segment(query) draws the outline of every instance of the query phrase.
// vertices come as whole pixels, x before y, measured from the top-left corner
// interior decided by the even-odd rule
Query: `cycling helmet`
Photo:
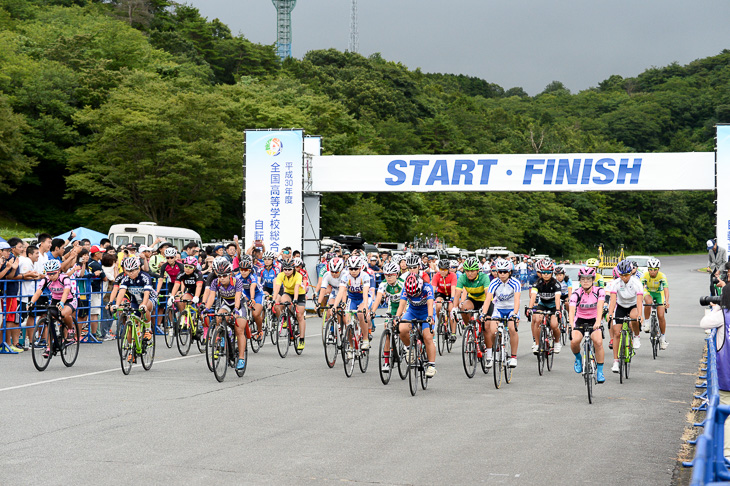
[[[554,269],[554,264],[552,260],[550,259],[540,259],[536,264],[536,270],[540,272],[552,272]]]
[[[125,271],[131,271],[129,272],[136,270],[140,268],[140,262],[138,258],[136,257],[129,257],[123,260],[123,267]]]
[[[423,286],[423,281],[419,277],[414,274],[410,274],[405,280],[404,284],[404,288],[407,296],[411,297],[415,297],[421,294]]]
[[[49,259],[44,265],[44,270],[46,273],[60,271],[61,265],[59,261],[54,259]]]
[[[347,267],[350,269],[361,269],[361,266],[359,257],[355,256],[350,256],[347,261]]]
[[[495,266],[496,270],[500,271],[508,270],[506,271],[511,271],[512,269],[512,263],[507,260],[500,258],[495,261]]]
[[[329,261],[336,257],[336,254],[332,252],[328,252],[325,256],[325,260],[328,261]]]
[[[249,255],[245,255],[241,258],[240,265],[240,269],[251,269],[253,265],[252,259]]]
[[[219,275],[228,274],[232,272],[232,268],[230,263],[227,259],[223,258],[217,259],[214,260],[212,267],[215,274]]]
[[[293,269],[294,267],[294,263],[292,259],[288,260],[285,260],[281,262],[281,265],[282,271],[286,269]]]
[[[399,271],[399,266],[393,262],[389,262],[384,265],[383,271],[385,275],[398,275]]]
[[[594,258],[590,258],[586,260],[585,265],[589,267],[595,268],[598,267],[599,263],[598,259]]]
[[[337,257],[336,257],[329,261],[328,266],[329,271],[333,273],[340,272],[343,270],[344,266],[344,262],[341,258]]]
[[[463,266],[464,271],[478,271],[480,267],[479,264],[478,259],[475,257],[469,257],[464,261]]]
[[[612,275],[614,279],[618,279],[620,276],[620,274],[618,270],[618,266],[615,266],[612,271]]]
[[[166,258],[170,258],[178,256],[177,255],[177,250],[173,247],[169,247],[164,250],[164,255]]]
[[[555,274],[557,275],[561,274],[565,274],[565,271],[563,266],[555,266],[554,271]]]
[[[422,263],[421,259],[418,255],[414,254],[409,254],[406,258],[406,263],[408,268],[411,268],[420,267],[421,263]]]
[[[401,261],[403,258],[401,255],[397,254],[392,257],[391,262],[397,265],[399,265]]]
[[[623,275],[626,274],[630,274],[632,270],[632,266],[630,262],[627,260],[623,260],[616,265],[616,270],[618,270],[619,274]]]
[[[303,267],[304,265],[304,263],[302,259],[297,257],[298,258],[293,258],[292,261],[295,267]]]
[[[263,256],[264,261],[265,260],[268,259],[274,260],[276,257],[276,253],[272,251],[266,251]]]
[[[438,261],[438,268],[441,269],[448,269],[450,266],[450,261],[445,259],[442,259]]]
[[[198,265],[198,261],[195,257],[189,256],[183,260],[183,264],[187,266],[196,266]]]
[[[661,265],[660,260],[656,258],[653,257],[648,259],[647,264],[648,269],[659,269]]]
[[[584,277],[595,278],[596,274],[596,270],[592,267],[585,266],[580,268],[578,272],[578,276],[579,278]]]
[[[450,260],[450,267],[451,269],[455,269],[458,268],[458,261],[454,260]]]
[[[630,260],[633,269],[638,269],[639,265],[637,264],[639,263],[633,260],[631,262]]]

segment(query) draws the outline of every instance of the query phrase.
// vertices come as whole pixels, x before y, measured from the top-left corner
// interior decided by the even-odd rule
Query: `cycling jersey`
[[[296,287],[302,284],[302,276],[299,272],[294,272],[290,277],[286,277],[285,273],[281,271],[274,281],[275,284],[279,284],[283,286],[284,292],[293,296],[295,292]],[[304,293],[299,292],[300,296]]]
[[[606,282],[603,277],[600,273],[596,273],[595,284],[597,286],[602,288],[606,287]]]
[[[561,292],[561,285],[554,277],[547,281],[541,278],[540,278],[533,287],[531,292],[536,293],[539,298],[539,304],[548,308],[555,308],[555,295],[557,292]]]
[[[449,272],[445,278],[443,278],[440,272],[435,275],[432,282],[432,286],[435,290],[436,294],[437,293],[445,294],[447,297],[451,297],[452,292],[452,288],[457,285],[457,280],[456,276],[453,272]]]
[[[149,301],[156,302],[157,294],[152,285],[152,279],[146,272],[140,271],[137,277],[133,279],[125,275],[119,285],[120,290],[125,290],[127,298],[134,304],[140,305],[144,298],[144,292],[149,290]]]
[[[160,278],[164,278],[166,273],[170,280],[170,283],[174,284],[177,280],[177,277],[182,273],[184,273],[184,269],[183,265],[181,261],[176,261],[173,266],[166,262],[161,265],[159,271]]]
[[[433,288],[429,283],[424,283],[420,295],[413,297],[409,297],[404,288],[401,292],[400,299],[408,301],[408,309],[403,318],[407,320],[415,319],[420,320],[425,320],[429,317],[428,312],[428,300],[433,302],[434,298]]]
[[[201,272],[195,269],[192,274],[188,274],[184,272],[178,276],[177,281],[180,282],[183,292],[188,294],[195,295],[197,284],[203,282],[203,277]]]
[[[502,282],[499,278],[495,279],[489,284],[487,292],[493,296],[493,299],[495,310],[514,310],[514,297],[521,292],[521,284],[516,278],[510,277],[506,282]]]
[[[602,299],[605,301],[605,290],[594,285],[587,293],[582,287],[574,291],[570,297],[570,306],[576,306],[576,310],[575,317],[582,319],[597,319],[598,315],[598,301]]]
[[[258,279],[261,284],[264,288],[271,289],[273,288],[274,281],[280,272],[280,271],[276,265],[272,265],[270,269],[263,268],[258,274]]]
[[[365,283],[370,284],[370,276],[361,272],[355,277],[348,275],[342,275],[340,281],[340,285],[344,285],[347,290],[349,299],[362,300]]]
[[[568,289],[573,287],[573,284],[570,278],[566,275],[563,281],[559,282],[561,286],[561,293],[563,297],[563,298],[568,297]]]
[[[330,271],[327,271],[322,278],[322,288],[327,288],[328,286],[332,287],[334,293],[339,289],[341,279],[341,275],[335,278]]]
[[[381,283],[377,290],[378,293],[382,293],[386,302],[389,303],[391,315],[395,315],[399,306],[401,296],[403,288],[403,283],[397,279],[395,285],[388,284],[387,281]]]
[[[222,302],[230,307],[235,306],[235,294],[239,292],[243,293],[244,289],[243,281],[234,277],[230,277],[229,285],[223,286],[219,283],[219,279],[217,278],[210,284],[210,292],[217,292]]]
[[[668,288],[668,282],[665,275],[661,272],[662,271],[658,272],[656,277],[652,278],[647,271],[641,278],[641,282],[644,289],[650,292],[656,293],[661,292],[666,288]]]
[[[39,287],[50,292],[51,298],[56,301],[60,301],[66,288],[70,291],[67,296],[66,304],[70,305],[76,309],[77,303],[74,293],[72,291],[72,282],[70,277],[66,274],[60,273],[58,278],[54,281],[49,280],[47,277],[39,281]]]
[[[618,278],[611,282],[609,289],[611,295],[617,295],[617,304],[625,308],[629,308],[637,305],[637,296],[643,296],[643,287],[638,279],[634,277],[629,279],[628,283],[624,283],[622,279]]]
[[[256,276],[253,272],[249,272],[248,277],[239,276],[241,281],[244,289],[244,292],[248,298],[253,300],[259,303],[260,297],[264,296],[261,288],[258,284],[258,280]],[[256,287],[254,294],[251,293],[251,288],[255,283]]]
[[[485,290],[491,286],[488,275],[482,274],[478,274],[477,278],[473,280],[469,280],[464,272],[459,278],[456,285],[456,289],[465,289],[468,295],[473,301],[484,302],[486,297]]]

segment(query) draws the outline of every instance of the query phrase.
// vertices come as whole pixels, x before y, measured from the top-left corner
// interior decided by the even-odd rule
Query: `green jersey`
[[[389,303],[389,312],[391,315],[395,315],[398,309],[400,302],[400,298],[404,283],[397,279],[395,285],[388,284],[387,281],[382,282],[378,288],[378,293],[383,293],[385,301]]]
[[[486,295],[485,293],[489,286],[490,280],[486,274],[478,274],[477,278],[473,280],[469,280],[466,275],[464,272],[459,278],[457,282],[457,289],[466,289],[469,298],[476,301],[481,302],[485,301]]]

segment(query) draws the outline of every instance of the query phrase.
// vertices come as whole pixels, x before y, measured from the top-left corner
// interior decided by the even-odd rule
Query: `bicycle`
[[[653,359],[657,359],[658,351],[660,348],[660,330],[658,318],[657,313],[657,307],[664,306],[664,304],[657,304],[655,299],[652,304],[650,304],[651,309],[650,320],[650,338],[652,349]],[[667,311],[665,308],[665,314]]]
[[[613,318],[613,321],[622,325],[618,351],[620,383],[623,383],[625,377],[628,380],[629,376],[631,360],[635,353],[633,346],[633,333],[629,324],[631,321],[637,321],[637,319],[633,319],[627,316],[628,317]]]
[[[264,334],[261,344],[262,347],[267,335],[270,337],[271,344],[275,346],[277,345],[277,339],[278,335],[277,330],[277,325],[273,309],[274,302],[272,297],[268,294],[265,294],[264,299],[264,311],[262,330]]]
[[[138,315],[139,310],[133,310],[130,303],[126,303],[122,308],[119,327],[124,331],[119,332],[117,338],[122,340],[120,358],[123,374],[128,375],[131,370],[132,364],[136,363],[137,357],[141,357],[141,362],[143,367],[146,371],[150,369],[154,361],[155,349],[155,333],[151,332],[151,339],[144,339],[142,335],[143,331],[148,324],[141,319]],[[131,341],[128,340],[127,334],[130,334]]]
[[[351,377],[354,369],[354,361],[357,360],[362,373],[366,372],[369,361],[369,349],[362,349],[362,335],[357,314],[362,313],[367,315],[367,309],[355,311],[347,311],[350,315],[350,320],[345,329],[344,338],[342,342],[342,356],[345,373],[348,378]]]
[[[591,336],[592,332],[595,331],[592,327],[584,329],[583,338],[581,345],[582,353],[582,359],[583,369],[582,374],[587,388],[588,400],[590,405],[593,401],[593,386],[597,384],[597,376],[596,372],[597,368],[594,345]],[[603,326],[601,326],[596,330],[600,329],[603,333]]]
[[[57,307],[49,305],[44,307],[45,314],[36,321],[33,331],[31,343],[33,363],[37,370],[42,372],[47,368],[52,357],[60,353],[62,361],[66,367],[72,367],[76,360],[79,350],[80,327],[74,318],[71,329],[61,321],[60,313]],[[66,338],[63,337],[63,328],[66,328]]]
[[[513,317],[509,318],[504,317],[498,318],[492,317],[491,321],[497,321],[498,325],[493,344],[493,373],[495,386],[498,390],[501,386],[502,372],[504,372],[504,376],[505,382],[509,384],[512,379],[512,368],[508,366],[508,361],[511,355],[511,350],[509,330],[505,325],[511,320],[517,325],[517,318]]]
[[[258,326],[253,316],[254,306],[255,302],[252,300],[248,300],[248,311],[250,318],[248,322],[249,332],[251,336],[250,340],[252,349],[254,353],[258,353],[258,352],[263,346],[266,341],[266,332],[263,321],[262,324],[261,335],[259,335]]]
[[[372,316],[375,317],[385,317],[384,328],[380,341],[379,352],[379,368],[381,381],[385,386],[389,383],[393,369],[397,366],[399,375],[402,380],[406,378],[408,369],[405,358],[405,346],[401,340],[398,327],[393,316],[388,315],[384,316]],[[387,342],[388,343],[387,357],[386,352],[385,347]]]
[[[296,346],[297,342],[296,340],[300,338],[299,333],[299,324],[296,315],[296,311],[291,309],[295,306],[291,301],[279,304],[274,304],[282,306],[281,316],[278,322],[278,326],[276,342],[278,352],[281,358],[285,358],[288,352],[288,349],[292,342],[295,344],[295,351],[297,355],[301,355],[303,351]]]
[[[323,329],[323,343],[326,361],[329,368],[333,368],[336,363],[337,356],[342,346],[344,331],[344,313],[343,306],[341,305],[332,312],[326,314],[326,318]],[[322,309],[331,309],[328,305],[327,307],[319,307]]]
[[[218,382],[223,382],[225,378],[228,367],[234,368],[238,377],[242,377],[245,373],[248,362],[248,351],[246,345],[244,351],[244,366],[241,370],[236,367],[239,356],[239,345],[237,337],[235,333],[236,317],[230,310],[226,312],[215,315],[221,318],[222,322],[216,324],[209,340],[210,344],[212,365],[214,376]],[[248,315],[243,318],[248,320]]]
[[[448,309],[448,305],[451,301],[446,299],[441,305],[440,311],[437,316],[437,344],[439,355],[442,356],[444,348],[450,353],[453,347],[453,343],[456,338],[456,333],[452,334],[451,329]]]
[[[540,333],[539,333],[537,358],[538,362],[538,371],[540,376],[543,375],[545,364],[547,363],[548,371],[551,371],[554,357],[554,337],[551,329],[550,328],[550,317],[557,313],[554,311],[545,311],[536,309],[531,311],[534,314],[543,315],[540,325]]]
[[[199,353],[204,351],[202,339],[202,323],[200,322],[198,309],[193,305],[191,298],[182,300],[185,306],[183,310],[179,315],[175,322],[175,331],[178,349],[181,355],[186,356],[190,349],[193,339],[196,340]]]
[[[465,324],[462,340],[462,360],[465,372],[468,378],[472,378],[475,374],[477,361],[482,362],[482,369],[485,375],[488,371],[484,354],[485,347],[484,338],[482,331],[482,324],[479,319],[475,319],[476,325],[472,324],[472,318],[470,318],[468,324]],[[479,313],[479,310],[475,310],[460,311],[460,313],[475,315]]]
[[[568,305],[567,299],[564,299],[560,314],[558,312],[559,327],[561,334],[561,344],[566,347],[566,343],[570,341],[570,337],[572,334],[572,329],[569,323],[569,316],[567,307]]]
[[[419,378],[420,377],[420,383],[423,390],[427,389],[429,379],[425,373],[428,360],[424,343],[421,326],[429,321],[413,319],[415,320],[401,320],[400,322],[411,324],[410,337],[410,343],[407,356],[409,357],[408,370],[408,375],[410,392],[412,396],[416,395],[418,387]],[[418,372],[419,377],[415,376]]]

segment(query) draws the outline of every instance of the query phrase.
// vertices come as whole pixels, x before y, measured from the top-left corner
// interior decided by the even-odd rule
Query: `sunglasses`
[[[222,273],[224,274],[219,274],[219,278],[223,278],[228,277],[232,274],[230,273]]]
[[[59,274],[61,272],[57,271],[54,271],[50,272],[46,272],[46,275],[49,276],[54,276]]]
[[[167,260],[175,260],[175,257],[166,257]]]
[[[544,272],[540,272],[544,275],[552,275],[553,272],[551,271],[542,271]]]
[[[352,267],[348,269],[350,270],[348,271],[357,271],[361,269],[358,267]]]
[[[295,269],[291,268],[285,268],[287,269],[283,269],[283,271],[292,271]]]
[[[498,270],[497,273],[502,274],[506,274],[510,272],[507,270]]]
[[[195,269],[195,266],[193,265],[184,265],[184,269]]]
[[[631,273],[623,273],[621,274],[619,275],[621,276],[631,276]]]

